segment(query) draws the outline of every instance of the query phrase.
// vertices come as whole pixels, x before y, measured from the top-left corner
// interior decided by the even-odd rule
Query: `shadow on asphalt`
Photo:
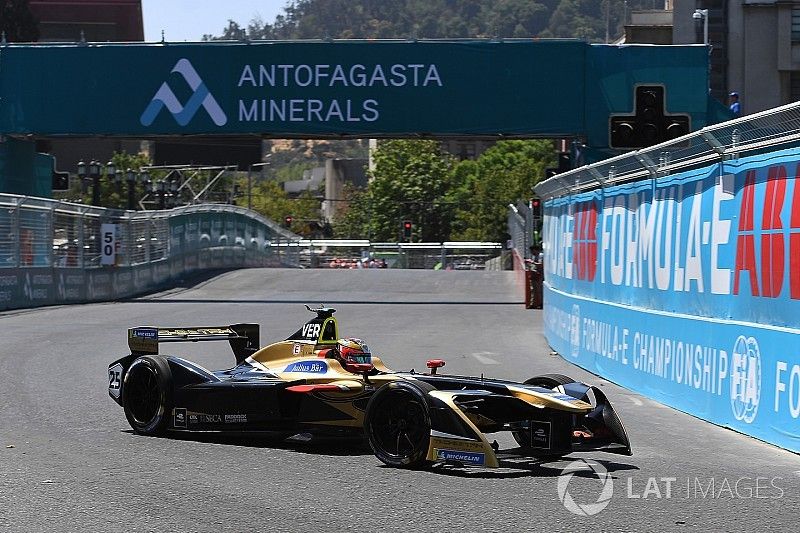
[[[530,477],[545,478],[560,477],[563,471],[571,462],[580,458],[567,456],[559,459],[525,459],[499,460],[500,467],[496,469],[492,469],[477,467],[470,467],[447,464],[438,464],[431,466],[428,470],[439,475],[456,477],[494,479],[510,479]],[[633,465],[606,460],[590,459],[606,469],[612,479],[616,479],[613,473],[619,471],[639,470],[639,468]],[[573,471],[572,473],[578,477],[601,479],[592,469]]]
[[[307,442],[289,441],[286,434],[277,434],[263,433],[255,434],[185,433],[177,432],[155,437],[136,434],[133,430],[127,429],[122,432],[143,438],[156,438],[168,440],[187,441],[242,447],[279,449],[314,455],[343,456],[354,456],[373,455],[372,451],[365,440],[357,437],[317,437]]]
[[[157,437],[139,435],[129,429],[122,432],[143,438],[157,438],[182,441],[189,441],[240,447],[280,449],[305,454],[334,457],[353,456],[374,456],[366,440],[352,437],[324,438],[318,437],[308,442],[288,442],[285,435],[254,434],[174,433]],[[446,476],[470,478],[501,479],[511,479],[529,477],[548,478],[559,477],[570,463],[581,458],[566,456],[556,459],[543,459],[523,458],[501,459],[499,468],[495,469],[447,464],[436,464],[416,469],[417,471]],[[598,463],[615,479],[614,472],[640,469],[634,465],[601,459],[590,459]],[[600,478],[592,469],[573,471],[575,476],[586,478]],[[378,468],[390,469],[395,468],[381,463]]]
[[[292,299],[249,300],[241,299],[219,299],[209,298],[199,299],[138,297],[123,301],[127,303],[163,303],[172,304],[176,303],[183,304],[189,303],[193,304],[214,303],[257,304],[261,305],[266,304],[309,304],[309,299],[296,300]],[[325,305],[339,304],[356,305],[495,305],[519,306],[525,302],[519,301],[439,301],[435,300],[423,301],[378,301],[359,299],[361,300],[334,300],[324,299]]]

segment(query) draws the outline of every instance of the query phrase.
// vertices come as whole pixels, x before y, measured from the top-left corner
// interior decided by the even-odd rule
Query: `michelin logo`
[[[142,126],[150,126],[165,106],[180,126],[186,126],[192,119],[201,106],[205,108],[214,123],[218,126],[224,126],[227,122],[227,117],[188,59],[182,58],[175,65],[171,72],[180,73],[193,92],[185,106],[181,104],[167,83],[162,84],[142,114],[140,120]]]

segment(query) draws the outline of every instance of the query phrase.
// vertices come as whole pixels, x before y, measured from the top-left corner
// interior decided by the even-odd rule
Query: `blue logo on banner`
[[[204,107],[213,121],[218,127],[227,124],[227,117],[192,65],[187,59],[183,58],[177,62],[172,71],[181,74],[193,93],[186,105],[181,104],[174,93],[166,82],[162,84],[142,114],[140,120],[141,124],[150,127],[164,106],[172,114],[179,125],[186,126],[192,119],[200,107]]]
[[[485,454],[481,453],[467,452],[451,450],[439,449],[437,453],[437,458],[440,460],[457,461],[462,463],[466,463],[478,465],[483,465],[485,462]]]
[[[314,360],[312,361],[302,361],[293,363],[287,366],[284,371],[289,372],[316,373],[325,373],[329,369],[326,362],[319,360]]]

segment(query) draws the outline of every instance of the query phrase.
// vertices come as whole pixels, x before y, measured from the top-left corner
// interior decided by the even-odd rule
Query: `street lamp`
[[[126,168],[127,194],[127,210],[135,210],[135,193],[136,173],[130,168]]]
[[[107,177],[109,181],[114,183],[115,191],[119,197],[121,195],[121,174],[117,172],[116,167],[113,161],[107,161],[106,167]]]
[[[162,179],[157,182],[157,195],[159,198],[159,205],[158,209],[165,210],[165,202],[166,184],[165,180]]]
[[[83,160],[79,160],[77,167],[77,174],[81,182],[81,194],[85,195],[87,191],[87,165]]]
[[[100,202],[100,163],[96,160],[92,160],[89,165],[89,176],[92,182],[92,205],[98,206]]]
[[[171,200],[171,207],[174,207],[178,205],[178,196],[179,184],[178,180],[171,179],[169,185],[170,194]]]
[[[692,16],[695,22],[696,28],[696,33],[699,34],[699,27],[702,20],[703,26],[703,44],[707,46],[709,44],[708,31],[708,16],[709,12],[708,9],[695,9],[695,10]]]

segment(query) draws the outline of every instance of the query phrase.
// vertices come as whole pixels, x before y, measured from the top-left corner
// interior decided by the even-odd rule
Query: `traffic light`
[[[403,238],[410,242],[412,235],[413,225],[410,220],[404,220],[402,224]]]
[[[284,217],[284,227],[286,228],[290,228],[292,224],[293,220],[293,216],[289,215],[288,215]]]
[[[531,200],[531,207],[532,215],[534,219],[538,218],[541,219],[542,215],[542,204],[541,199],[537,197],[533,197]]]
[[[65,191],[69,189],[69,173],[65,172],[55,171],[54,169],[52,177],[52,191]]]
[[[665,103],[665,88],[660,85],[640,85],[635,88],[634,101],[634,115],[612,115],[609,120],[610,135],[609,144],[610,148],[631,149],[643,148],[664,142],[688,134],[690,130],[690,117],[685,114],[667,114]]]

